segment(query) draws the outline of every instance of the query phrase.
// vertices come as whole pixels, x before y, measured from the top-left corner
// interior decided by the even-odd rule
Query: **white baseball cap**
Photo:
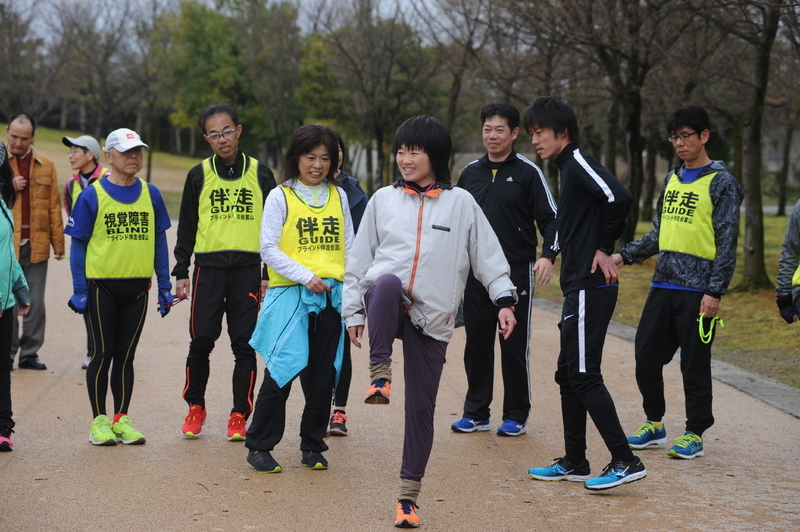
[[[110,151],[111,149],[115,149],[119,152],[126,152],[133,148],[141,146],[149,149],[148,145],[142,142],[141,138],[135,131],[125,128],[121,128],[111,132],[108,136],[107,135],[104,151]]]

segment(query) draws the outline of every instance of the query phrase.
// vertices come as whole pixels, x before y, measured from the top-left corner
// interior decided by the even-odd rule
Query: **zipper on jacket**
[[[420,203],[418,211],[417,233],[416,238],[415,251],[411,274],[408,291],[410,298],[412,295],[413,288],[418,262],[420,249],[423,213],[424,207],[424,195],[419,195]]]

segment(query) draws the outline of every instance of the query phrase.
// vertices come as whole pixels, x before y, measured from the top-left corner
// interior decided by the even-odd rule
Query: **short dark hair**
[[[408,118],[397,130],[394,143],[394,155],[403,146],[409,150],[418,149],[424,151],[428,156],[435,175],[435,180],[442,183],[450,183],[450,173],[449,164],[452,151],[452,143],[450,135],[442,121],[434,117],[423,115]]]
[[[8,123],[9,125],[16,120],[21,119],[24,121],[28,121],[32,126],[32,133],[35,133],[36,129],[36,123],[33,117],[26,113],[22,112],[20,113],[16,113],[12,115],[9,119]]]
[[[16,198],[16,190],[14,186],[12,169],[10,165],[9,158],[6,146],[0,141],[0,150],[3,154],[2,159],[2,163],[0,163],[0,193],[10,209],[14,205]]]
[[[710,130],[710,119],[706,110],[701,106],[694,104],[687,104],[673,111],[669,116],[667,120],[667,133],[672,134],[682,127],[688,127],[699,133],[705,130]]]
[[[579,145],[579,135],[577,117],[574,111],[569,105],[555,97],[549,96],[537,98],[526,110],[524,117],[524,127],[529,134],[534,128],[544,128],[551,129],[557,134],[566,134],[570,142]]]
[[[510,103],[504,102],[492,102],[485,105],[480,114],[481,124],[485,124],[486,120],[491,117],[498,116],[506,119],[508,125],[511,131],[519,127],[520,119],[520,115],[518,109]]]
[[[207,106],[201,110],[199,120],[199,126],[203,134],[206,134],[205,124],[209,118],[217,114],[228,114],[234,123],[234,127],[239,126],[239,119],[238,114],[234,108],[229,104],[225,103],[220,104],[214,104]]]
[[[347,160],[347,150],[346,145],[341,135],[335,130],[331,130],[331,132],[334,136],[337,142],[338,146],[342,153],[342,159],[340,162],[342,171],[344,171],[345,164]]]
[[[300,174],[298,161],[302,155],[312,152],[316,147],[323,145],[328,149],[331,165],[325,180],[337,185],[341,182],[334,177],[338,168],[338,144],[332,130],[320,124],[308,124],[300,127],[293,133],[285,154],[283,176],[283,182],[298,178]]]

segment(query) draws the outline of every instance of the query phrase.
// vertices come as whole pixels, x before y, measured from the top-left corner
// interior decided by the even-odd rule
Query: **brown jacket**
[[[30,190],[30,223],[31,263],[37,263],[47,261],[50,256],[50,245],[57,255],[65,255],[62,210],[55,166],[51,159],[31,147],[32,155],[29,184]],[[18,198],[12,209],[15,225],[14,243],[16,255],[19,260],[22,220],[22,211],[21,202]],[[16,156],[10,155],[10,162],[14,176],[20,175],[17,163]]]

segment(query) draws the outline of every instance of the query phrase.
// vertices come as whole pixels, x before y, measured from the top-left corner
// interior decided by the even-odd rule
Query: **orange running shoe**
[[[420,519],[416,512],[417,507],[411,500],[404,499],[397,502],[396,505],[397,512],[394,525],[399,528],[416,528],[420,526]]]
[[[181,430],[184,437],[192,439],[198,437],[202,430],[202,425],[204,424],[207,414],[207,412],[205,408],[199,405],[191,405]]]
[[[381,378],[372,382],[370,389],[366,393],[364,402],[367,404],[390,404],[389,396],[391,388],[391,384],[386,378]]]
[[[244,414],[237,412],[233,412],[228,422],[228,430],[227,437],[228,441],[244,441],[246,438],[246,420]]]

